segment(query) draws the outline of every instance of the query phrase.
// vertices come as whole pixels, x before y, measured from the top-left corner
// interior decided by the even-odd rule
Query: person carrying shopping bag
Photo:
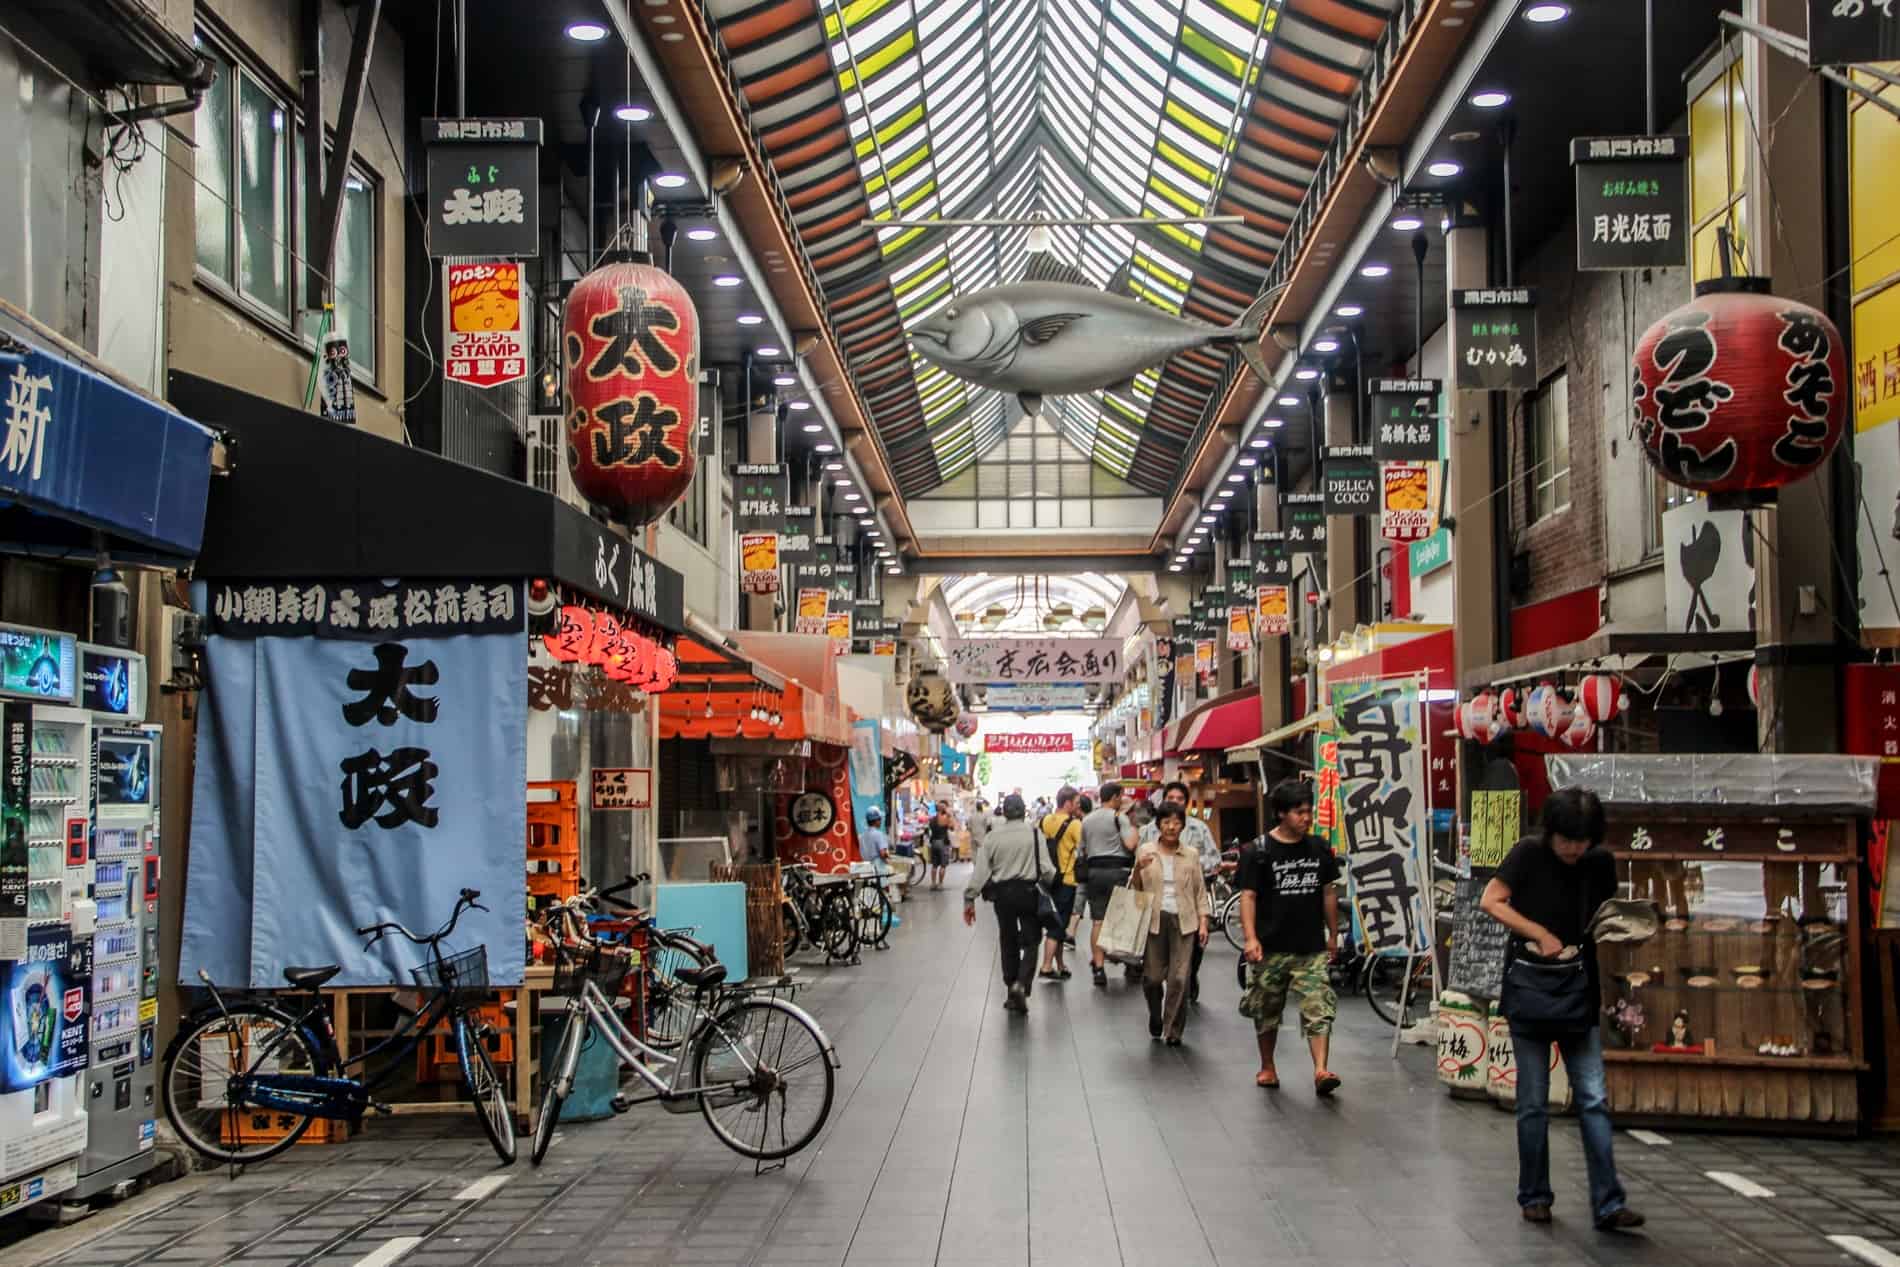
[[[1194,946],[1206,944],[1212,911],[1197,851],[1181,843],[1187,812],[1179,803],[1163,802],[1155,811],[1156,840],[1140,847],[1135,860],[1133,887],[1153,895],[1143,975],[1151,1038],[1164,1038],[1168,1046],[1180,1046],[1186,1021],[1185,1005]]]
[[[1026,808],[1021,796],[1013,794],[1003,799],[1003,821],[992,827],[965,892],[964,921],[967,926],[975,923],[975,902],[979,895],[991,901],[997,919],[1001,972],[1007,990],[1004,1009],[1025,1014],[1037,965],[1036,948],[1043,935],[1042,884],[1054,875],[1037,834],[1025,820]]]

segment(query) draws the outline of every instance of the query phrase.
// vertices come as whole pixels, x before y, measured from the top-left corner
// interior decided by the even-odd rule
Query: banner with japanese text
[[[1336,769],[1336,809],[1350,901],[1368,953],[1426,954],[1434,942],[1429,916],[1430,853],[1424,704],[1418,678],[1405,678],[1334,684],[1330,692],[1335,734],[1331,760]],[[1325,753],[1322,749],[1322,794],[1326,791]]]
[[[1286,584],[1260,585],[1257,590],[1257,633],[1262,638],[1288,635],[1290,631],[1290,611],[1289,588]]]
[[[1195,642],[1195,665],[1197,673],[1205,680],[1212,678],[1215,672],[1215,643],[1210,639],[1202,639]]]
[[[847,610],[827,610],[824,632],[831,641],[833,654],[844,654],[848,652],[851,639],[851,612]]]
[[[740,549],[742,576],[742,591],[748,594],[773,594],[778,591],[780,575],[779,536],[775,532],[743,533],[740,539]]]
[[[884,782],[885,770],[882,752],[881,721],[874,718],[860,718],[853,723],[852,744],[848,752],[848,771],[855,831],[859,839],[868,827],[867,815],[874,809],[881,814],[885,792]]]
[[[447,263],[443,367],[446,380],[486,389],[526,377],[531,349],[524,321],[518,265],[509,262]]]
[[[968,639],[950,648],[947,667],[950,680],[957,684],[1084,682],[1119,683],[1124,668],[1120,640],[1105,638],[1046,637],[1013,637],[982,639]]]
[[[1228,608],[1227,631],[1228,646],[1231,650],[1243,652],[1252,649],[1252,635],[1249,605],[1235,603]]]
[[[1424,540],[1436,531],[1440,468],[1436,461],[1382,462],[1380,469],[1381,478],[1380,535],[1385,540],[1407,542]]]
[[[829,606],[829,591],[821,588],[803,588],[798,591],[794,631],[800,634],[825,635]]]
[[[1067,733],[1044,733],[1010,732],[1006,733],[989,733],[984,736],[985,752],[993,754],[1060,753],[1074,751],[1074,737]]]
[[[488,910],[465,913],[447,950],[487,945],[491,979],[499,986],[520,983],[523,966],[527,677],[525,622],[518,584],[390,587],[393,592],[457,594],[459,615],[430,607],[428,623],[401,622],[377,642],[360,637],[257,636],[232,619],[210,638],[198,729],[180,980],[190,982],[201,968],[222,984],[280,989],[286,964],[342,964],[337,986],[369,986],[408,981],[422,951],[395,937],[365,951],[355,928],[391,919],[425,932],[445,922],[462,887],[478,889]],[[479,615],[459,600],[475,588],[484,594]],[[513,613],[504,632],[492,631],[497,608]]]

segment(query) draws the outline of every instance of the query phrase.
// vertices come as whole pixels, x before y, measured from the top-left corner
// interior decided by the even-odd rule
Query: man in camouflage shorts
[[[1256,1084],[1267,1089],[1279,1088],[1275,1057],[1278,1032],[1289,989],[1300,994],[1301,1029],[1313,1056],[1316,1094],[1329,1097],[1342,1083],[1328,1068],[1330,1036],[1338,1002],[1326,969],[1337,952],[1339,912],[1335,884],[1342,868],[1326,842],[1309,834],[1312,817],[1312,792],[1296,778],[1273,787],[1269,800],[1277,825],[1243,854],[1238,881],[1245,941],[1243,956],[1253,969],[1238,1010],[1254,1020],[1261,1065]]]

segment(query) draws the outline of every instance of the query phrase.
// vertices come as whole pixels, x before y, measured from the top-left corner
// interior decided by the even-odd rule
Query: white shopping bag
[[[1146,941],[1149,934],[1152,894],[1124,885],[1114,888],[1103,920],[1099,943],[1108,958],[1123,964],[1139,964],[1143,962]]]

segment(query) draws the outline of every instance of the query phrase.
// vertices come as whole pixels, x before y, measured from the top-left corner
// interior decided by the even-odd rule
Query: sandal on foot
[[[1342,1081],[1338,1076],[1329,1072],[1316,1076],[1315,1082],[1316,1094],[1322,1098],[1329,1097],[1338,1089]]]
[[[1280,1084],[1276,1074],[1263,1071],[1256,1074],[1256,1085],[1261,1088],[1279,1090]]]

